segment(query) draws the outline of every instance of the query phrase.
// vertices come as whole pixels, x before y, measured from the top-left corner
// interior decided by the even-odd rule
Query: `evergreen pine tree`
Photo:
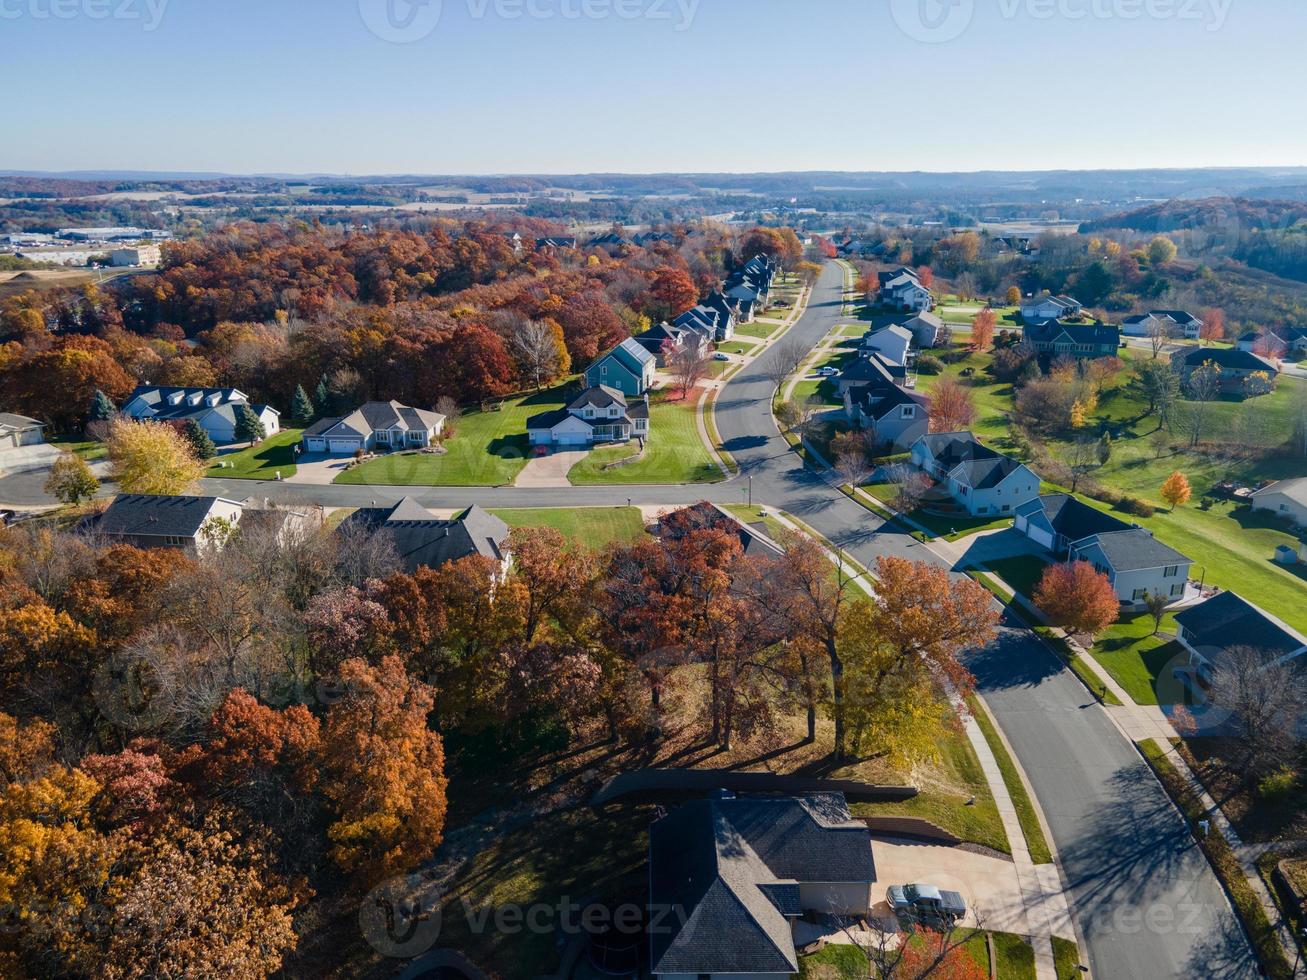
[[[302,385],[297,385],[292,400],[291,420],[294,425],[301,428],[307,427],[313,420],[315,416],[315,408],[313,403],[309,398]]]
[[[101,389],[96,389],[91,402],[88,415],[91,422],[100,421],[109,421],[116,413],[116,409],[111,399]]]
[[[241,403],[236,406],[235,439],[239,442],[248,442],[252,445],[255,441],[265,438],[266,432],[264,425],[248,404]]]
[[[1113,446],[1112,440],[1110,432],[1105,431],[1100,440],[1097,452],[1098,458],[1100,465],[1105,465],[1110,459],[1112,454]]]
[[[199,459],[207,461],[213,458],[216,454],[216,447],[209,435],[199,424],[196,420],[192,419],[187,421],[182,433]]]
[[[326,376],[324,374],[320,379],[316,387],[313,399],[313,403],[318,411],[325,415],[330,414],[332,407],[332,403]]]

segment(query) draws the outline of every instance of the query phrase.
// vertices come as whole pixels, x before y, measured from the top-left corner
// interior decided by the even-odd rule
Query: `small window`
[[[1133,593],[1133,600],[1137,602],[1145,599],[1147,595],[1147,589],[1136,589]]]
[[[1176,584],[1171,587],[1170,595],[1174,597],[1179,596],[1183,594],[1184,586],[1181,584]]]

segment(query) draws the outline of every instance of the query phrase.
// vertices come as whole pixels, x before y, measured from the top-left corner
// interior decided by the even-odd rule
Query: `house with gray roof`
[[[907,450],[929,432],[929,397],[899,386],[891,381],[884,380],[879,383],[873,383],[847,388],[844,393],[845,413],[853,426],[873,432],[878,445],[891,447],[896,450]]]
[[[143,494],[119,494],[95,521],[94,528],[97,534],[114,542],[129,544],[138,548],[190,548],[202,553],[219,542],[214,535],[205,535],[206,527],[215,529],[221,524],[238,527],[245,509],[242,503],[215,496],[178,496]]]
[[[914,335],[912,331],[901,325],[890,325],[869,331],[862,337],[860,348],[864,356],[872,352],[880,353],[889,361],[899,365],[907,365],[913,347]]]
[[[475,504],[448,520],[438,519],[416,501],[407,497],[390,507],[358,509],[349,515],[339,528],[362,528],[374,533],[383,533],[390,537],[406,570],[410,573],[421,567],[433,568],[474,555],[480,555],[499,564],[505,573],[512,559],[507,543],[510,528],[502,521]]]
[[[600,385],[586,389],[563,408],[534,415],[527,420],[527,432],[531,446],[558,447],[587,447],[602,443],[625,443],[634,438],[646,441],[650,433],[650,412],[647,396],[632,403],[616,388]]]
[[[1040,478],[1024,464],[985,446],[970,432],[928,434],[916,440],[911,449],[911,462],[933,479],[971,516],[1010,514],[1039,495]]]
[[[799,797],[737,797],[720,790],[711,797],[686,804],[651,825],[649,847],[649,900],[661,927],[650,929],[650,973],[659,977],[725,978],[729,975],[769,980],[785,980],[799,972],[793,923],[805,913],[863,916],[869,912],[876,873],[868,827],[852,818],[840,794],[816,794]]]
[[[1245,394],[1247,378],[1255,373],[1264,373],[1274,380],[1278,374],[1278,369],[1269,361],[1249,351],[1232,348],[1187,347],[1172,354],[1172,366],[1180,375],[1182,381],[1187,387],[1194,372],[1208,363],[1219,369],[1218,378],[1221,393]]]
[[[1123,529],[1096,533],[1071,544],[1069,558],[1073,561],[1087,561],[1108,578],[1122,604],[1133,609],[1142,607],[1150,595],[1162,595],[1174,602],[1184,598],[1190,570],[1193,563],[1191,559],[1155,538],[1151,531],[1137,526]]]
[[[35,419],[7,412],[0,412],[0,451],[44,443],[45,424]]]
[[[1056,320],[1068,317],[1078,316],[1083,310],[1083,305],[1073,298],[1065,295],[1056,296],[1046,293],[1023,300],[1020,306],[1020,315],[1026,324],[1042,323],[1049,320]]]
[[[638,397],[644,395],[653,384],[656,366],[656,357],[632,338],[628,338],[597,359],[585,371],[586,384],[591,387],[603,386],[616,389],[628,397]]]
[[[1120,328],[1101,324],[1066,324],[1056,320],[1028,325],[1023,332],[1023,340],[1032,347],[1036,353],[1050,357],[1070,356],[1076,358],[1096,358],[1117,356],[1120,345]]]
[[[1176,615],[1178,641],[1185,649],[1200,681],[1205,684],[1210,682],[1213,671],[1225,663],[1229,651],[1237,647],[1252,648],[1263,652],[1271,663],[1295,660],[1307,652],[1307,639],[1281,621],[1260,609],[1233,592],[1226,591],[1184,610]]]
[[[655,357],[656,366],[665,369],[674,357],[687,350],[693,350],[697,356],[708,357],[711,347],[711,329],[700,321],[691,319],[687,313],[671,324],[663,322],[632,338],[638,344]]]
[[[869,386],[879,387],[887,383],[901,387],[909,387],[914,380],[910,377],[906,366],[892,361],[879,352],[872,350],[849,362],[837,377],[836,384],[838,393],[842,398],[849,390]]]
[[[879,288],[876,301],[881,305],[903,312],[915,313],[928,312],[934,309],[934,299],[929,289],[922,284],[916,272],[905,267],[878,273]]]
[[[1307,478],[1295,478],[1277,481],[1253,493],[1251,498],[1253,510],[1266,512],[1301,527],[1307,527]]]
[[[194,421],[208,434],[215,444],[224,445],[236,442],[237,415],[239,405],[248,406],[263,425],[266,436],[271,436],[280,431],[280,414],[268,405],[251,405],[247,396],[238,389],[141,385],[136,388],[123,404],[122,411],[128,418],[159,421],[179,425]]]
[[[920,349],[930,349],[938,346],[948,329],[943,319],[930,311],[923,311],[905,321],[901,326],[912,333],[914,346]]]
[[[1203,324],[1202,320],[1184,311],[1166,310],[1154,310],[1149,312],[1133,315],[1124,319],[1121,327],[1123,335],[1138,337],[1149,337],[1159,333],[1168,337],[1183,337],[1189,339],[1196,339],[1200,337]]]
[[[302,445],[306,452],[340,455],[352,455],[359,451],[418,449],[432,446],[444,430],[446,417],[437,412],[413,408],[394,401],[384,402],[367,403],[345,417],[321,419],[303,432]]]

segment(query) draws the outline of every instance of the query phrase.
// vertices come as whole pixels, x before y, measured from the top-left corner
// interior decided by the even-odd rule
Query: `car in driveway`
[[[818,368],[815,372],[816,376],[825,378],[837,376],[841,373],[838,368],[831,366],[825,366]]]
[[[724,352],[718,352],[714,354],[714,359],[718,361],[730,361],[731,359],[730,355]]]
[[[917,920],[952,924],[966,915],[966,902],[959,893],[940,889],[927,884],[891,885],[887,890],[886,898],[889,905],[899,915]]]

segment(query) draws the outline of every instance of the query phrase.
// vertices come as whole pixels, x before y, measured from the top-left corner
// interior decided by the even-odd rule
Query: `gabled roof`
[[[933,327],[937,332],[944,327],[944,320],[932,312],[920,312],[903,323],[902,327],[914,332],[917,327],[924,326]]]
[[[23,416],[11,413],[0,412],[0,431],[27,431],[33,429],[42,429],[46,427],[45,423]]]
[[[965,460],[949,471],[949,475],[974,489],[988,489],[998,486],[1010,475],[1025,465],[1005,455],[998,455],[994,458]]]
[[[1086,504],[1069,494],[1058,493],[1041,496],[1018,507],[1014,514],[1034,521],[1072,542],[1097,534],[1131,529],[1132,525]]]
[[[1253,497],[1283,494],[1291,499],[1307,507],[1307,478],[1294,478],[1275,482],[1253,493]]]
[[[397,429],[407,431],[425,431],[438,428],[444,423],[446,417],[436,412],[412,408],[394,401],[386,402],[367,402],[352,413],[342,418],[319,420],[303,432],[307,436],[346,437],[367,437],[377,430]]]
[[[537,249],[549,247],[558,248],[566,248],[570,249],[576,247],[577,241],[575,237],[546,237],[537,239],[536,246]]]
[[[633,338],[628,338],[601,356],[591,365],[591,369],[600,365],[605,361],[611,359],[615,360],[627,371],[637,376],[641,376],[646,366],[655,362],[655,355],[636,342]]]
[[[839,375],[839,382],[856,384],[867,383],[875,384],[881,382],[892,385],[896,384],[895,378],[906,378],[906,368],[889,360],[877,351],[873,351],[870,356],[856,358],[847,365]]]
[[[1031,343],[1053,343],[1065,335],[1071,343],[1108,347],[1120,346],[1120,331],[1118,327],[1099,324],[1066,324],[1056,320],[1050,320],[1042,323],[1027,326],[1024,331],[1024,338]]]
[[[684,916],[667,916],[668,929],[654,931],[651,937],[651,973],[796,973],[798,968],[789,918],[799,913],[799,883],[872,883],[876,877],[868,827],[851,819],[844,798],[833,793],[794,798],[713,798],[685,804],[650,828],[650,898],[653,906],[680,909]]]
[[[1273,375],[1279,373],[1273,365],[1253,353],[1235,348],[1213,348],[1195,347],[1179,351],[1174,355],[1173,363],[1196,369],[1209,361],[1223,369],[1255,371],[1265,371]]]
[[[1176,622],[1184,628],[1186,641],[1210,662],[1216,663],[1223,651],[1240,646],[1262,650],[1277,658],[1291,656],[1302,652],[1307,643],[1303,638],[1233,592],[1226,591],[1176,614]]]
[[[1171,310],[1152,310],[1151,315],[1159,317],[1167,317],[1179,325],[1183,326],[1191,324],[1202,324],[1202,320],[1185,311]]]
[[[215,504],[221,502],[240,508],[240,503],[216,497],[151,495],[145,494],[119,494],[97,520],[96,529],[106,535],[194,537],[209,517]]]
[[[1121,530],[1099,533],[1076,542],[1075,547],[1079,550],[1097,545],[1115,572],[1132,571],[1191,564],[1191,559],[1155,538],[1150,531],[1142,528],[1129,528]]]
[[[891,383],[880,385],[870,385],[853,389],[850,393],[850,400],[863,414],[875,419],[881,419],[905,404],[914,404],[928,411],[929,405],[929,397]]]
[[[604,385],[596,385],[586,389],[566,406],[569,411],[580,411],[587,407],[599,409],[606,409],[618,404],[624,410],[627,406],[627,401],[624,395],[617,389]]]
[[[870,345],[876,338],[888,335],[894,336],[910,344],[914,338],[912,331],[905,326],[892,325],[869,331],[863,336],[863,345]]]
[[[363,526],[375,532],[384,532],[392,536],[398,554],[410,572],[421,566],[434,567],[476,554],[501,562],[508,556],[505,546],[509,531],[506,524],[475,504],[450,520],[438,520],[412,498],[405,498],[389,508],[366,508],[355,511],[340,525]]]

